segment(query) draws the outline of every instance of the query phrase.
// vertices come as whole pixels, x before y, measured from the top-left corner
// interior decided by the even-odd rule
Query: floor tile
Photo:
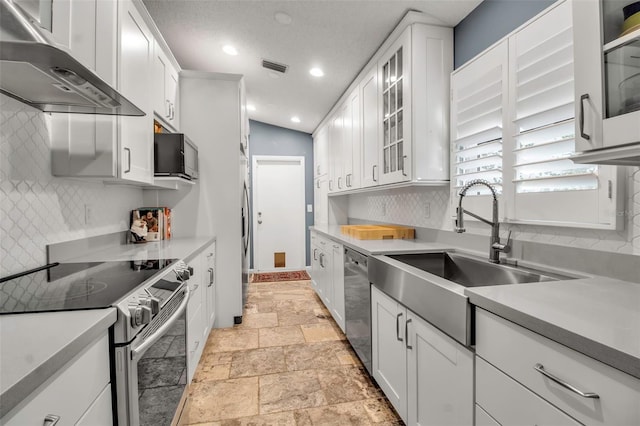
[[[289,411],[297,409],[321,406],[326,404],[326,400],[320,386],[317,374],[314,370],[304,370],[306,371],[289,372],[263,376],[260,377],[260,414],[264,414],[276,412]]]
[[[226,419],[245,417],[259,414],[258,397],[259,386],[257,377],[223,380],[222,381],[195,383],[190,386],[190,404],[187,415],[188,423],[208,422]]]
[[[352,402],[307,409],[306,411],[313,425],[371,425],[372,423],[367,414],[363,406],[362,402]]]
[[[207,341],[207,352],[227,352],[257,348],[259,344],[258,337],[258,329],[228,328],[224,329],[214,329],[211,333]]]
[[[363,402],[364,408],[368,415],[374,423],[381,423],[385,422],[393,424],[398,424],[399,418],[389,402],[384,397],[380,397],[375,399],[370,399]]]
[[[328,404],[334,404],[374,398],[382,396],[380,392],[372,383],[365,370],[358,368],[349,366],[330,369],[317,370],[318,374],[318,379],[324,392]]]
[[[246,310],[242,318],[242,325],[238,328],[256,328],[275,327],[279,325],[279,318],[277,313],[247,313]]]
[[[282,347],[272,347],[268,348],[263,348],[244,351],[239,351],[234,353],[231,365],[230,378],[256,376],[282,372],[286,371],[285,359],[284,352]]]
[[[231,364],[226,364],[212,365],[208,366],[201,363],[194,374],[193,382],[198,383],[196,382],[212,381],[225,380],[230,378],[230,370]]]
[[[326,369],[339,367],[341,364],[338,354],[345,350],[344,342],[339,341],[333,341],[329,342],[323,342],[288,346],[284,348],[284,352],[286,364],[289,371],[305,370],[310,369]]]
[[[287,326],[318,323],[319,319],[313,311],[303,311],[299,312],[293,311],[288,312],[280,312],[277,314],[279,326]]]
[[[289,326],[285,327],[263,328],[259,329],[259,343],[260,347],[281,346],[304,343],[305,339],[299,326]]]
[[[262,415],[222,421],[220,426],[268,426],[297,426],[293,410],[286,412]]]
[[[316,342],[338,340],[344,339],[343,338],[330,323],[319,323],[315,324],[301,325],[302,332],[304,336],[305,341],[309,343]]]

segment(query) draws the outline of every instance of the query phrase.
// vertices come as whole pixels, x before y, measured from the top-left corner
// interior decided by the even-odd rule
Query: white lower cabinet
[[[640,380],[484,310],[476,308],[476,391],[477,403],[498,422],[505,425],[518,424],[536,424],[640,425]],[[575,390],[562,386],[559,382],[572,386]]]
[[[343,245],[319,236],[316,232],[311,232],[311,270],[312,284],[316,292],[344,333],[345,329],[345,308],[344,285],[344,249]]]
[[[476,404],[475,407],[475,421],[474,426],[502,426],[494,419],[484,410],[480,406]]]
[[[527,389],[482,359],[478,357],[476,361],[476,404],[486,411],[487,415],[494,420],[494,424],[507,425],[538,425],[542,424],[558,426],[564,425],[571,426],[576,426],[580,424],[552,405]]]
[[[104,334],[84,349],[58,372],[44,383],[16,408],[0,420],[0,424],[8,426],[40,425],[47,424],[46,420],[47,416],[59,417],[59,425],[68,425],[81,424],[95,426],[108,426],[113,424],[111,409],[111,396],[108,336],[105,329]]]
[[[372,334],[373,376],[402,419],[409,425],[468,425],[473,423],[473,353],[441,332],[390,297],[373,286],[371,295],[372,311]]]
[[[205,297],[206,293],[206,288],[204,284],[203,261],[201,254],[187,263],[193,269],[193,273],[188,281],[190,293],[189,300],[187,307],[187,359],[188,383],[192,380],[205,344],[208,333],[206,325],[206,315],[207,305]]]

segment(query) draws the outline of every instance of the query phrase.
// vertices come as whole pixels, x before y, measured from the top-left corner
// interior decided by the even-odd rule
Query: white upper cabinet
[[[321,153],[321,142],[328,137],[329,155],[329,194],[388,184],[447,185],[449,178],[449,76],[453,68],[453,32],[451,28],[423,24],[424,14],[409,13],[373,58],[319,127],[314,139],[315,153]],[[315,160],[315,177],[322,175],[322,158]]]
[[[328,172],[328,153],[329,143],[328,126],[325,125],[318,131],[313,140],[314,156],[314,178],[326,175]]]
[[[408,181],[445,183],[449,178],[449,76],[453,68],[453,29],[416,23],[409,26],[378,60],[381,123],[379,145],[380,184],[394,183]]]
[[[139,12],[131,0],[121,0],[118,4],[119,8],[118,31],[118,88],[122,94],[148,114],[144,117],[118,117],[119,123],[120,152],[119,171],[119,178],[142,183],[151,183],[153,179],[153,124],[151,86],[150,76],[152,72],[154,38]]]
[[[366,72],[359,86],[361,105],[360,127],[362,136],[361,149],[361,187],[367,187],[374,186],[379,184],[379,170],[377,170],[379,161],[378,148],[379,127],[378,112],[378,75],[377,68],[375,67]]]
[[[407,28],[396,42],[388,49],[379,62],[379,69],[381,85],[382,127],[382,135],[379,151],[381,155],[380,165],[381,169],[380,180],[382,184],[399,182],[410,180],[411,168],[411,72],[410,68],[411,60],[411,28]]]
[[[580,71],[576,76],[575,93],[576,97],[575,114],[579,119],[576,123],[576,147],[579,152],[640,142],[640,29],[631,30],[624,25],[622,9],[636,0],[583,0],[573,2],[573,29],[575,36],[574,46],[576,66]]]
[[[168,56],[164,51],[157,40],[154,44],[153,69],[153,74],[154,78],[153,85],[153,108],[157,116],[176,130],[179,128],[178,113],[178,71],[170,61]]]

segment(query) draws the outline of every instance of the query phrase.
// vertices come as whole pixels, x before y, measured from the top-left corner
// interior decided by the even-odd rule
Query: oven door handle
[[[179,306],[169,319],[161,326],[139,346],[131,351],[131,356],[132,360],[136,361],[155,343],[160,339],[177,320],[185,310],[189,301],[190,291],[188,286],[184,286],[184,293],[185,297]]]

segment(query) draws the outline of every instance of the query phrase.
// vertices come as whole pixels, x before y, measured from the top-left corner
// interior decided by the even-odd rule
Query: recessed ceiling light
[[[230,45],[226,45],[223,47],[223,51],[227,54],[233,56],[239,55],[238,54],[238,52],[236,48]]]
[[[300,123],[301,121],[299,117],[295,116],[293,116],[292,118],[291,116],[291,121],[295,123]]]
[[[276,12],[274,15],[274,19],[279,23],[283,25],[287,25],[291,24],[292,20],[291,16],[284,12]]]
[[[324,76],[324,73],[322,69],[316,67],[311,69],[309,71],[311,75],[316,77],[320,77]]]
[[[246,107],[247,110],[250,111],[256,111],[256,107],[252,104],[247,104]]]

